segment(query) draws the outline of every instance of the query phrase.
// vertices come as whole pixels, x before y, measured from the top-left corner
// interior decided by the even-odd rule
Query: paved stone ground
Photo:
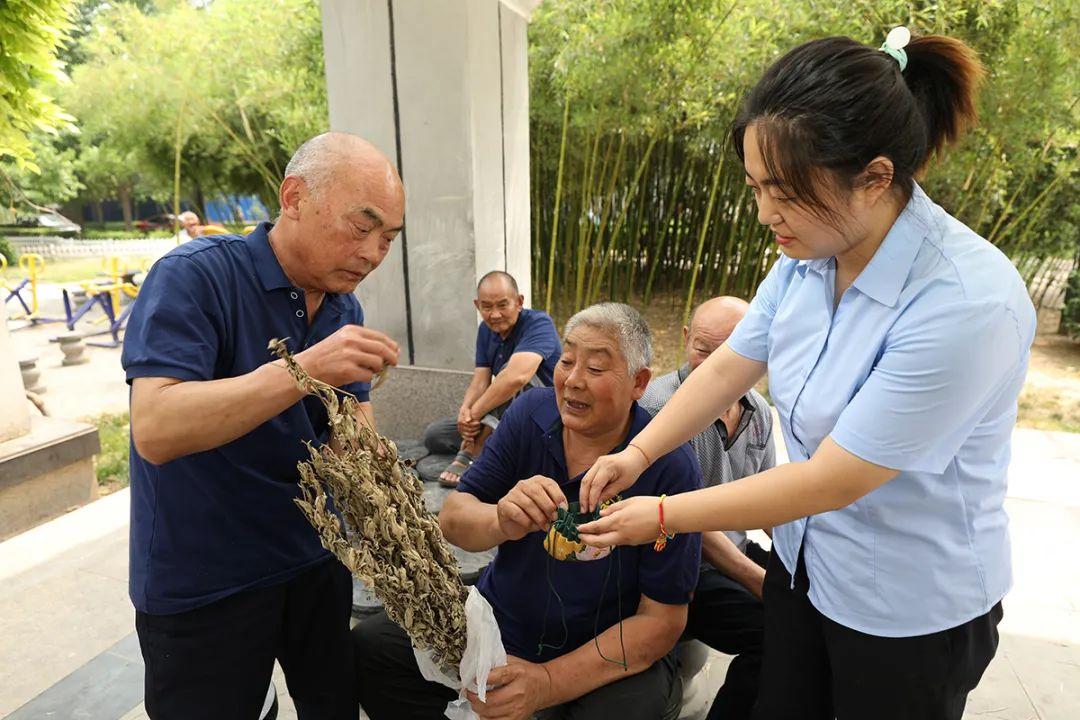
[[[133,611],[127,596],[127,548],[128,492],[121,491],[0,544],[0,719],[85,718],[92,720],[134,720],[147,717],[141,705],[141,662],[133,636]],[[1080,717],[1080,564],[1075,561],[1075,549],[1080,546],[1080,435],[1020,429],[1016,431],[1007,506],[1012,522],[1015,587],[1006,600],[1000,649],[978,689],[971,696],[965,717],[974,720],[1073,720]],[[62,368],[60,348],[48,339],[64,329],[58,323],[13,332],[18,354],[38,354],[48,409],[56,416],[78,418],[127,410],[127,389],[119,369],[120,349],[88,348],[89,364]],[[728,659],[714,652],[698,680],[687,717],[697,717],[722,681]],[[274,677],[282,703],[280,719],[296,718],[279,667]],[[59,288],[43,288],[46,311],[58,314]]]
[[[9,327],[17,358],[36,357],[45,391],[41,397],[51,415],[78,420],[102,414],[127,411],[128,392],[120,364],[120,348],[87,347],[85,354],[89,361],[85,364],[66,367],[61,364],[63,356],[58,343],[50,342],[51,338],[68,331],[63,323],[45,323],[33,326],[21,321],[10,321]],[[42,284],[38,289],[43,317],[63,317],[60,285]],[[76,326],[77,332],[95,332],[105,328],[104,323],[94,323],[104,315],[96,306]],[[87,339],[91,341],[108,341],[108,334]]]
[[[140,701],[141,664],[132,641],[133,612],[126,594],[128,492],[124,490],[0,544],[0,682],[0,717],[15,720],[50,717],[91,718],[95,720],[132,720],[145,717]],[[1018,429],[1014,442],[1014,459],[1007,505],[1012,521],[1016,586],[1006,600],[1000,650],[978,689],[971,696],[966,717],[975,720],[1072,720],[1080,716],[1080,564],[1075,563],[1074,550],[1080,546],[1080,436]],[[714,652],[705,671],[701,697],[711,697],[722,678],[727,659]],[[282,698],[281,718],[295,718],[280,669],[275,679]]]

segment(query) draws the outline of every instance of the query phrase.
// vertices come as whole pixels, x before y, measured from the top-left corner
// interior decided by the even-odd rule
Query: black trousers
[[[790,588],[791,577],[774,552],[770,557],[765,580],[765,651],[755,716],[756,720],[961,720],[968,693],[976,687],[996,651],[1002,610],[1000,602],[984,615],[956,627],[927,635],[896,638],[873,636],[840,625],[817,612],[807,597],[809,582],[801,556],[796,573],[794,590]]]
[[[750,718],[758,692],[758,680],[763,656],[764,616],[762,602],[739,583],[707,565],[702,572],[689,609],[686,636],[694,638],[723,653],[734,656],[728,668],[724,683],[718,692],[709,712],[708,720],[746,720]],[[769,553],[753,542],[747,544],[747,556],[764,567]]]
[[[457,692],[440,684],[425,680],[420,674],[408,637],[404,631],[381,612],[358,624],[353,630],[356,652],[357,684],[361,705],[371,720],[438,720],[443,718],[447,703],[457,697]],[[544,720],[656,720],[677,715],[681,686],[672,652],[646,670],[600,688],[572,702],[542,711],[537,715]]]
[[[280,585],[245,591],[189,612],[160,616],[136,612],[136,627],[145,664],[145,708],[151,720],[257,720],[269,685],[275,658],[280,662],[300,720],[358,720],[358,708],[354,693],[353,650],[349,635],[352,584],[349,572],[333,558]]]

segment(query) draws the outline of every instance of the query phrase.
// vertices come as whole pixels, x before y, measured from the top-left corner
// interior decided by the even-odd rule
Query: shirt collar
[[[539,402],[532,413],[532,419],[547,440],[548,446],[565,471],[565,451],[563,447],[561,434],[562,426],[561,417],[558,411],[557,400],[553,391],[551,397],[551,402]],[[620,451],[646,426],[651,418],[648,412],[635,401],[631,407],[631,422],[627,435],[618,447],[612,449],[612,453]]]
[[[743,409],[739,424],[736,430],[736,438],[740,435],[742,431],[748,423],[750,417],[755,412],[755,408],[749,397],[749,394],[745,394],[738,400]],[[718,418],[714,423],[715,430],[717,430],[726,448],[729,442],[727,430],[722,418]],[[680,385],[684,382],[691,372],[688,363],[684,363],[677,371],[678,384]]]
[[[859,292],[888,307],[894,307],[906,282],[915,259],[929,228],[928,213],[928,198],[918,185],[914,184],[912,196],[870,261],[852,284]]]
[[[797,262],[796,269],[800,276],[805,278],[806,270],[811,269],[820,274],[824,274],[830,267],[835,258],[830,257],[807,260],[801,260]]]
[[[292,288],[293,284],[287,277],[270,244],[268,234],[273,225],[269,222],[263,222],[258,225],[254,231],[247,236],[245,240],[252,258],[255,270],[265,290],[270,291],[286,288]]]
[[[852,284],[859,292],[884,305],[891,307],[895,305],[906,282],[912,266],[923,241],[927,237],[929,226],[929,199],[917,183],[913,183],[912,196],[870,261]],[[823,274],[833,266],[834,257],[798,261],[797,270],[804,278],[807,268]]]

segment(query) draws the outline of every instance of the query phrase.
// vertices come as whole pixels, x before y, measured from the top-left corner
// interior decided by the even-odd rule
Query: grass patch
[[[107,278],[106,269],[106,258],[79,258],[59,260],[46,260],[44,269],[38,276],[39,283],[73,284],[82,281],[90,281]],[[25,276],[24,272],[17,267],[8,267],[3,274],[4,279],[11,285],[17,284]],[[125,256],[122,265],[122,269],[135,269],[147,264],[149,259],[141,256]]]
[[[102,449],[95,459],[95,475],[102,495],[107,494],[129,486],[129,415],[125,412],[114,414],[103,414],[96,419]]]
[[[121,229],[98,229],[84,228],[79,237],[82,239],[92,240],[103,239],[133,239],[156,238],[170,238],[174,236],[171,230],[133,230],[129,231]]]

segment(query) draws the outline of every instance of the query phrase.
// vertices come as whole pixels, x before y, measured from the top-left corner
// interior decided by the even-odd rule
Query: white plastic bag
[[[476,716],[462,690],[463,685],[477,694],[482,701],[486,700],[487,680],[490,669],[506,665],[507,657],[501,641],[501,635],[491,606],[473,585],[469,590],[465,605],[467,625],[467,639],[466,646],[459,668],[460,680],[446,673],[433,659],[429,651],[413,650],[422,675],[427,680],[437,682],[460,692],[461,697],[449,703],[445,715],[452,720],[476,720]]]

